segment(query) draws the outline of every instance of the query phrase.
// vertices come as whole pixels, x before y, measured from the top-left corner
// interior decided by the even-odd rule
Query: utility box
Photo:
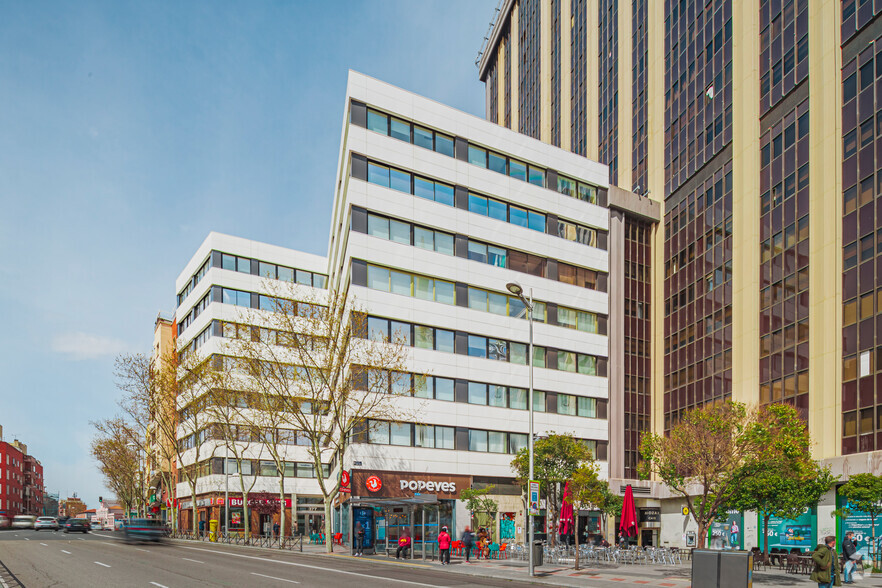
[[[544,549],[543,542],[536,539],[533,543],[532,559],[534,567],[542,566],[544,561]]]
[[[752,588],[753,554],[748,551],[733,551],[701,550],[695,549],[692,556],[692,586],[704,588]]]
[[[218,532],[217,534],[218,526],[218,520],[213,519],[209,521],[209,542],[216,542],[218,537]]]

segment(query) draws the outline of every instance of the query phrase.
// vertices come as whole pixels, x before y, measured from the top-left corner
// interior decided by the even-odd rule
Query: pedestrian
[[[199,523],[199,530],[200,536],[204,535],[205,527],[205,520],[200,518]]]
[[[354,533],[354,544],[355,552],[354,556],[357,557],[363,556],[363,545],[365,532],[361,522],[356,522]]]
[[[448,532],[448,528],[444,526],[439,534],[437,538],[439,548],[441,565],[449,565],[450,559],[451,537]]]
[[[406,560],[411,546],[411,539],[409,530],[405,528],[402,535],[399,539],[398,543],[398,547],[396,551],[396,559],[400,559],[402,552]]]
[[[857,562],[861,560],[861,555],[858,551],[857,542],[854,538],[854,533],[850,531],[846,533],[842,543],[842,552],[845,562],[843,569],[843,582],[847,584],[853,583],[853,575],[854,571],[857,566]]]
[[[814,570],[811,575],[811,580],[817,582],[819,588],[830,588],[833,586],[841,586],[841,582],[839,574],[839,564],[837,555],[834,548],[835,544],[835,536],[825,536],[824,543],[818,545],[812,555],[812,559],[814,564]]]
[[[466,526],[463,532],[462,537],[463,550],[464,550],[467,565],[470,564],[470,553],[474,545],[475,540],[475,536],[471,531],[469,526]]]

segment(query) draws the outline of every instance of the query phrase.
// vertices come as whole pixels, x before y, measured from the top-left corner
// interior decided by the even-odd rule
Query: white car
[[[16,515],[13,519],[11,527],[14,529],[33,529],[36,521],[36,517],[32,515]]]
[[[56,518],[52,517],[38,517],[34,524],[34,529],[37,530],[45,529],[58,530],[59,528],[59,524]]]
[[[99,521],[95,521],[91,522],[91,529],[94,530],[102,530],[104,529],[103,524]]]

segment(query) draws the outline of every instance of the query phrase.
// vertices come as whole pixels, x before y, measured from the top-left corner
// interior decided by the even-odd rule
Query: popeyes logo
[[[372,475],[366,479],[365,484],[367,488],[370,492],[378,492],[382,487],[382,482],[380,478],[374,475]]]
[[[416,492],[428,491],[429,492],[437,492],[456,493],[456,482],[452,482],[446,481],[442,482],[417,480],[408,480],[402,479],[400,482],[400,490],[410,490]]]

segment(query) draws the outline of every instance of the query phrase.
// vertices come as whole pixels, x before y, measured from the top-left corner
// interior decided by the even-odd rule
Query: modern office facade
[[[479,60],[480,79],[486,83],[488,120],[609,164],[611,184],[630,188],[664,205],[664,224],[651,233],[652,425],[656,433],[668,430],[684,409],[729,398],[760,405],[783,401],[799,408],[815,442],[814,453],[842,474],[871,470],[882,444],[880,320],[880,169],[875,152],[881,128],[876,112],[877,76],[882,76],[876,42],[882,33],[881,4],[873,1],[752,0],[589,2],[578,0],[515,0],[504,3]],[[541,96],[538,110],[531,105],[533,95]]]

